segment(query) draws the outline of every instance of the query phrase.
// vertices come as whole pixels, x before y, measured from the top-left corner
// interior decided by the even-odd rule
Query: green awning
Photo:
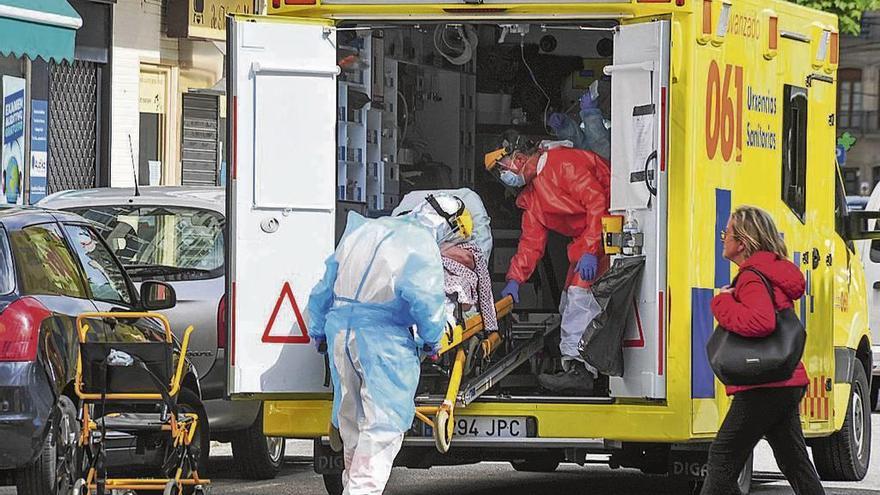
[[[72,61],[74,57],[75,38],[76,30],[82,25],[82,21],[76,10],[68,4],[66,0],[0,0],[0,55],[26,56],[31,59],[41,58],[47,61],[53,60],[59,63],[63,60]]]

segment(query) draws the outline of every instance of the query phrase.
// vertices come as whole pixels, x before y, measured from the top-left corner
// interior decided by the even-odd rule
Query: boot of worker
[[[542,374],[538,376],[538,382],[543,388],[556,393],[567,395],[589,396],[593,394],[595,379],[593,374],[589,371],[584,363],[578,360],[572,360],[567,363],[566,369],[554,374]]]

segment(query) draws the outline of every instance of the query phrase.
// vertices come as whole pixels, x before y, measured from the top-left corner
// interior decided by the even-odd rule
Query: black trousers
[[[752,389],[735,394],[731,406],[717,435],[710,448],[708,463],[708,473],[700,495],[725,495],[739,493],[737,489],[737,479],[746,461],[758,442],[765,437],[772,448],[777,463],[797,495],[825,494],[818,475],[808,456],[799,415],[799,404],[805,393],[805,388],[801,387]]]

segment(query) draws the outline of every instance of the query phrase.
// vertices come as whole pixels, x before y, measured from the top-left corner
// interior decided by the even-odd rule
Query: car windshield
[[[86,218],[104,226],[102,233],[111,248],[134,278],[164,276],[168,279],[192,279],[217,277],[222,273],[224,262],[224,217],[217,212],[193,208],[178,207],[121,205],[82,208],[73,210]]]

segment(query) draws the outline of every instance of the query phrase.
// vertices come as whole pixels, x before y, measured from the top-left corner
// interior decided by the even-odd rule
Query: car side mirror
[[[880,231],[878,221],[880,218],[880,211],[851,211],[847,213],[845,225],[846,235],[846,239],[851,241],[866,240],[880,240]]]
[[[170,285],[166,283],[158,281],[146,281],[141,284],[140,292],[141,294],[141,304],[145,310],[151,311],[162,310],[173,308],[177,303],[175,289]]]

